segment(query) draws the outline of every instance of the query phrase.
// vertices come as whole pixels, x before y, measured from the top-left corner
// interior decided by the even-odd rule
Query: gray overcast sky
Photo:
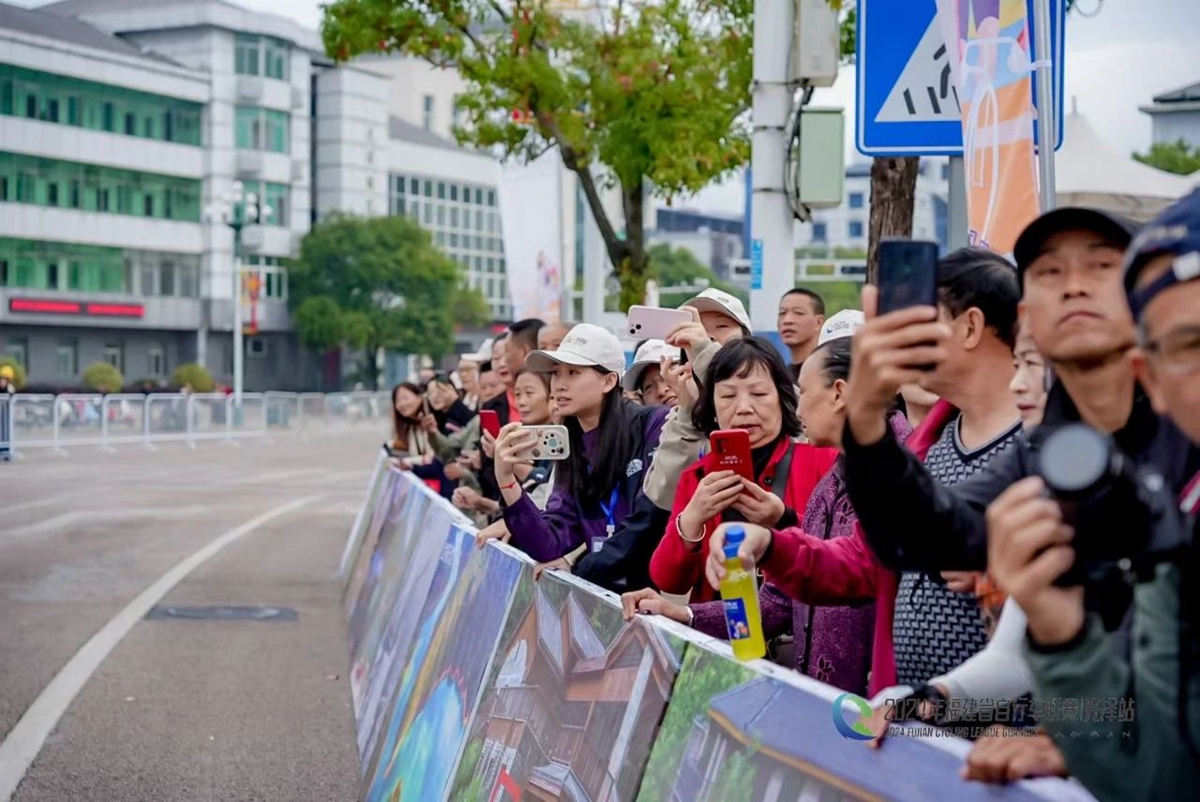
[[[1068,112],[1074,99],[1080,112],[1091,121],[1102,138],[1121,154],[1149,147],[1150,120],[1137,106],[1149,103],[1153,95],[1200,80],[1200,62],[1193,55],[1200,38],[1200,0],[1076,0],[1083,12],[1099,11],[1092,18],[1073,12],[1066,31],[1067,59],[1065,69]],[[243,6],[292,18],[299,23],[316,29],[321,15],[319,0],[236,0]],[[848,156],[853,143],[854,70],[845,68],[834,87],[816,92],[815,104],[844,106],[847,110]],[[741,189],[739,185],[707,190],[700,201],[704,206],[731,212],[741,212]],[[39,3],[19,0],[19,4],[34,5]],[[894,2],[898,0],[873,0],[877,2]]]

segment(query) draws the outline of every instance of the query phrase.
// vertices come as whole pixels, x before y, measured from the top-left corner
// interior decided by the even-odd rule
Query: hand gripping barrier
[[[657,617],[623,622],[617,596],[570,576],[549,571],[534,583],[529,558],[495,541],[478,550],[469,522],[421,482],[379,460],[343,552],[344,606],[349,620],[350,681],[363,779],[364,800],[672,800],[942,799],[979,800],[1091,799],[1077,784],[1047,778],[999,787],[964,781],[958,775],[969,744],[948,738],[893,737],[878,751],[840,733],[834,718],[853,724],[859,715],[853,705],[834,711],[838,690],[764,661],[739,663],[725,644]]]

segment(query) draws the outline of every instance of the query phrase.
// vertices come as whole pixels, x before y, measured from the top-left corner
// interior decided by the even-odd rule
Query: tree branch
[[[565,140],[559,127],[552,117],[541,112],[531,102],[531,109],[542,128],[551,134],[550,141],[557,143],[564,165],[571,171],[577,175],[591,211],[606,247],[610,261],[615,268],[628,252],[628,244],[619,238],[605,209],[589,165],[580,163],[579,156],[571,145]]]

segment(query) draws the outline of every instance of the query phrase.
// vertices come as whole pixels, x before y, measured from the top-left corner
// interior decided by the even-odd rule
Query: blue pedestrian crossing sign
[[[856,148],[867,156],[962,155],[961,109],[948,51],[936,15],[936,0],[858,0],[857,55]],[[1064,0],[1050,0],[1051,20],[1051,45],[1058,124],[1056,149],[1062,145],[1064,22]],[[1033,0],[1027,0],[1030,24],[1034,21]],[[1039,104],[1034,85],[1034,104]]]

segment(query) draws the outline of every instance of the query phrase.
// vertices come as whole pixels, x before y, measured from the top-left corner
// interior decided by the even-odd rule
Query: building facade
[[[1152,117],[1152,141],[1156,144],[1171,144],[1182,140],[1193,148],[1200,148],[1200,82],[1160,94],[1154,97],[1151,105],[1142,106],[1141,110]]]
[[[813,211],[811,222],[796,225],[796,243],[798,247],[838,249],[866,252],[868,244],[870,206],[871,198],[870,163],[849,164],[845,173],[845,195],[843,204],[837,208]],[[948,244],[947,211],[949,168],[945,159],[921,159],[915,195],[912,238],[938,241],[944,251]]]
[[[127,381],[165,381],[180,363],[201,362],[219,382],[232,383],[234,300],[240,295],[244,320],[254,320],[245,342],[246,389],[310,389],[320,383],[321,363],[301,347],[291,329],[285,261],[317,220],[337,211],[369,216],[400,213],[394,190],[400,177],[434,193],[426,205],[406,203],[449,254],[464,265],[464,277],[486,293],[497,319],[508,310],[496,195],[496,161],[456,147],[444,138],[445,121],[424,131],[398,99],[426,93],[397,83],[448,80],[387,67],[387,59],[337,67],[324,57],[318,35],[282,17],[256,13],[220,0],[67,0],[32,10],[0,4],[0,350],[25,364],[33,387],[78,388],[85,367],[106,360],[120,369]],[[235,282],[234,235],[219,214],[236,182],[270,209],[261,220],[241,230],[242,262],[256,277]],[[470,184],[470,201],[436,197],[438,190],[464,196]]]

